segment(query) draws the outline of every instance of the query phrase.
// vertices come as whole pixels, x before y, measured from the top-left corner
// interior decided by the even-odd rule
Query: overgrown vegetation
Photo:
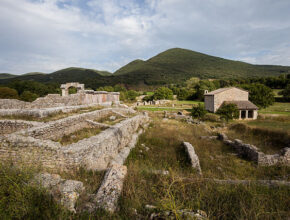
[[[68,135],[64,135],[59,141],[62,145],[67,145],[78,142],[80,140],[94,136],[100,133],[102,130],[98,128],[84,128]]]
[[[217,114],[218,114],[224,119],[228,122],[230,120],[239,118],[239,111],[236,104],[224,104],[218,109]]]

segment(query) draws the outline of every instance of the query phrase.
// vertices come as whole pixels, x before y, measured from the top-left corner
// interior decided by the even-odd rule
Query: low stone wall
[[[8,134],[24,129],[31,128],[36,126],[40,126],[44,124],[40,122],[25,121],[23,120],[0,120],[0,134]]]
[[[29,136],[40,139],[46,139],[57,140],[64,136],[72,133],[83,128],[93,127],[91,126],[93,125],[86,120],[93,120],[104,117],[116,111],[124,112],[126,114],[131,112],[131,110],[129,109],[115,108],[105,108],[107,109],[103,109],[90,112],[72,116],[55,121],[52,121],[48,123],[46,123],[42,126],[34,128],[28,129],[27,130],[22,132],[21,134],[27,136]]]
[[[282,149],[279,153],[271,155],[264,154],[264,153],[259,151],[259,150],[256,146],[248,144],[243,143],[240,139],[236,139],[233,141],[227,139],[227,136],[223,134],[218,134],[218,139],[222,140],[225,144],[229,145],[235,149],[239,156],[246,158],[252,161],[253,161],[259,165],[264,166],[271,166],[277,164],[290,165],[290,148],[287,147]]]
[[[137,115],[137,116],[127,119],[105,130],[99,134],[64,147],[61,146],[60,143],[49,140],[45,140],[37,139],[33,137],[24,136],[36,129],[28,129],[30,132],[18,132],[0,137],[0,159],[5,160],[9,159],[16,163],[31,163],[55,170],[61,169],[64,170],[68,170],[74,167],[79,167],[81,166],[91,170],[104,170],[110,165],[111,161],[118,157],[120,152],[129,145],[134,135],[142,125],[148,121],[148,116],[144,115]]]

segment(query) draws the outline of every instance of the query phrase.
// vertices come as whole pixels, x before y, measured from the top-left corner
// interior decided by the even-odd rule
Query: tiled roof
[[[249,109],[252,110],[256,110],[259,108],[256,105],[249,101],[224,101],[225,104],[236,104],[238,109],[241,110]]]
[[[203,95],[214,95],[228,90],[236,88],[237,89],[244,91],[247,91],[245,90],[240,88],[232,87],[228,87],[224,88],[221,88],[210,92]]]

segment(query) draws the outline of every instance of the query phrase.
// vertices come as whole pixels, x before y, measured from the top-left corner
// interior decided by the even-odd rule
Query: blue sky
[[[146,0],[25,0],[0,0],[0,72],[6,72],[18,74],[37,71],[44,72],[50,72],[72,66],[113,71],[135,59],[147,59],[167,49],[175,47],[185,48],[221,57],[258,64],[265,64],[290,65],[290,0]]]

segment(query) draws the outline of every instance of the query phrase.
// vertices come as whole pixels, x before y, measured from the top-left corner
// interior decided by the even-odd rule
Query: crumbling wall
[[[11,133],[24,129],[30,128],[35,126],[39,126],[43,125],[43,123],[37,122],[33,122],[21,120],[0,120],[0,134],[7,134]]]
[[[83,128],[92,127],[91,123],[88,123],[87,119],[88,120],[92,120],[104,117],[108,115],[114,111],[119,111],[127,113],[131,110],[126,109],[116,108],[105,108],[107,109],[103,109],[99,110],[72,116],[55,121],[53,121],[46,123],[42,126],[36,128],[32,128],[22,132],[23,135],[28,136],[29,136],[40,139],[46,139],[57,140],[65,135],[71,134],[72,133]]]
[[[256,146],[248,144],[243,143],[240,139],[236,139],[233,141],[229,140],[226,135],[222,134],[218,134],[218,139],[222,140],[225,144],[232,146],[238,154],[240,156],[248,159],[252,161],[253,161],[259,165],[264,166],[271,166],[277,164],[279,164],[290,165],[290,148],[287,147],[282,149],[279,153],[271,155],[264,154],[264,153],[259,151],[259,150]]]
[[[61,146],[60,143],[49,140],[38,139],[28,136],[24,136],[28,133],[22,131],[0,137],[0,158],[3,160],[9,159],[17,163],[33,163],[41,165],[44,167],[55,170],[59,169],[68,170],[74,167],[78,167],[82,166],[88,169],[95,170],[104,170],[109,166],[111,161],[118,157],[120,151],[126,147],[130,143],[132,138],[141,126],[148,121],[148,116],[144,115],[137,115],[137,116],[127,119],[105,130],[99,134],[64,147]],[[32,129],[33,130],[37,131],[37,129]]]
[[[66,96],[62,96],[58,94],[48,94],[47,96],[38,98],[32,102],[26,102],[14,99],[0,99],[0,109],[37,109],[50,108],[68,106],[86,105],[89,104],[111,105],[112,103],[119,104],[119,93],[115,92],[95,91],[86,91],[88,92],[83,92]]]

